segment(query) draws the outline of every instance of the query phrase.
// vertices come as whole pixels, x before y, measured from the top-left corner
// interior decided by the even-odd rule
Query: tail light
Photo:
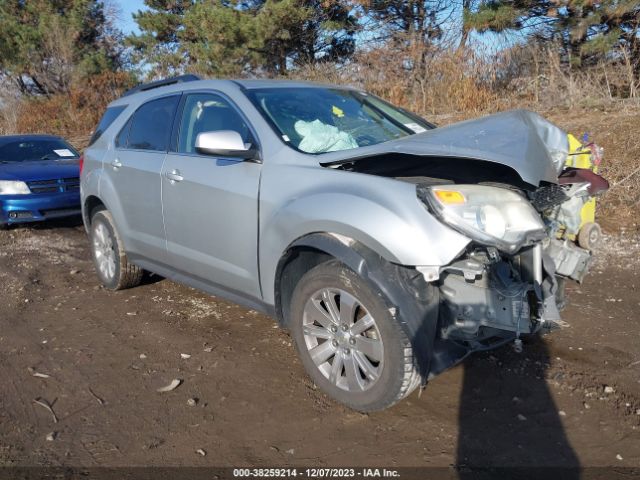
[[[81,176],[82,174],[82,173],[84,165],[84,155],[82,154],[79,159],[79,170]]]

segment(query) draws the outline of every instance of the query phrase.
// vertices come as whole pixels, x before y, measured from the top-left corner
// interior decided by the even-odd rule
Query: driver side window
[[[203,93],[201,94],[190,94],[186,96],[179,133],[178,148],[178,153],[196,153],[195,146],[197,135],[203,132],[230,130],[238,132],[245,143],[253,143],[249,128],[235,108],[219,95]]]

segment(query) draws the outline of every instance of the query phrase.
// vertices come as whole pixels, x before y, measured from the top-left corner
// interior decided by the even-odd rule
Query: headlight
[[[514,253],[523,246],[545,237],[545,227],[539,215],[525,198],[515,192],[502,188],[478,185],[462,185],[435,187],[417,185],[417,195],[443,222],[480,243],[495,247],[508,253]]]
[[[0,180],[0,195],[28,194],[31,193],[26,183],[21,181]]]

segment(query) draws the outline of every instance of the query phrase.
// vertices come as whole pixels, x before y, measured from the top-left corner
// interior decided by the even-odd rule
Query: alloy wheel
[[[97,266],[103,276],[109,280],[114,278],[116,269],[116,254],[113,240],[106,226],[102,223],[98,223],[94,228],[93,243],[94,250]]]
[[[351,392],[365,391],[372,387],[380,377],[384,364],[384,348],[382,339],[374,318],[360,301],[353,295],[341,289],[325,288],[313,294],[306,303],[303,314],[303,333],[306,346],[315,365],[331,383],[344,390]]]

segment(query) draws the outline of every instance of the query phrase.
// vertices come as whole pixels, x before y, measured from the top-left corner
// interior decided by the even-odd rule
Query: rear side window
[[[177,96],[165,97],[148,102],[143,105],[133,114],[126,144],[126,148],[133,149],[157,151],[166,151],[168,146],[174,116],[180,97],[176,95]],[[124,143],[124,139],[118,139],[120,144]]]
[[[111,124],[113,123],[126,107],[126,106],[116,106],[108,108],[103,115],[101,119],[90,140],[89,145],[91,145],[97,141]]]

